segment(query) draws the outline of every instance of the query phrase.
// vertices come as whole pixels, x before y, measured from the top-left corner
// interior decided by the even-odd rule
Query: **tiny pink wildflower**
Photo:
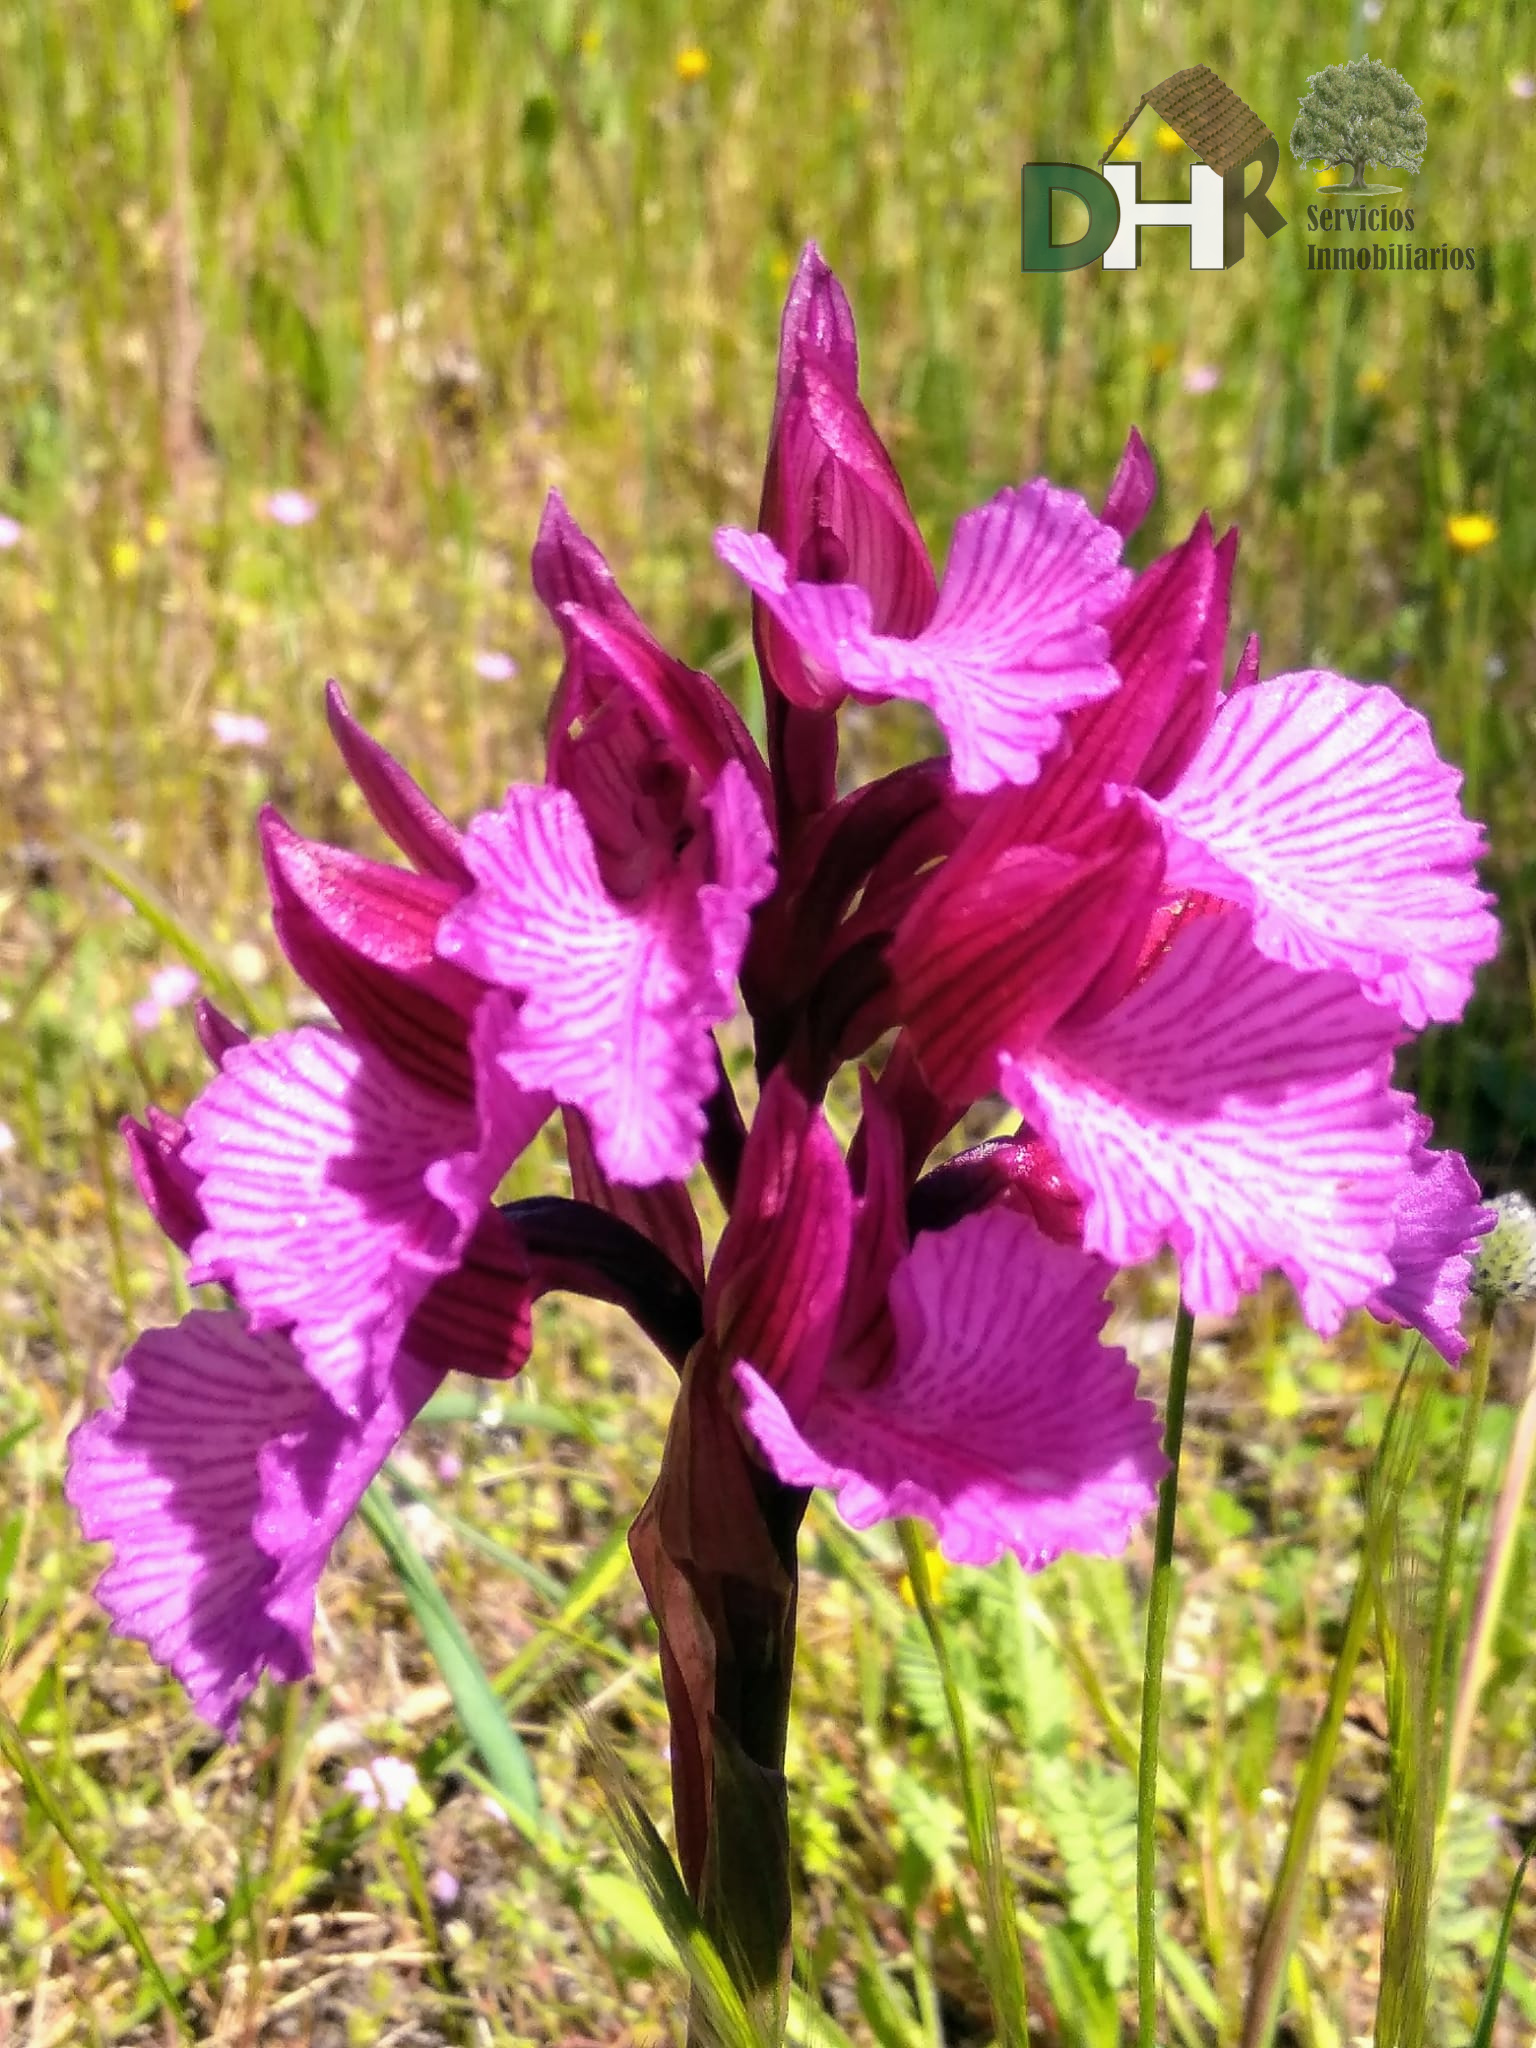
[[[301,528],[316,519],[318,509],[314,501],[301,491],[291,488],[284,488],[270,494],[263,503],[266,516],[279,525],[292,529]]]

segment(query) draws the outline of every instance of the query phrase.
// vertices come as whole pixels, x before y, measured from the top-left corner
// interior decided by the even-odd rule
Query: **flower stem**
[[[1156,1812],[1163,1669],[1173,1585],[1173,1551],[1186,1394],[1193,1335],[1193,1317],[1181,1299],[1176,1318],[1170,1362],[1164,1441],[1169,1468],[1160,1485],[1148,1614],[1142,1702],[1138,1783],[1137,1869],[1138,2048],[1157,2048],[1156,1951]]]
[[[1518,1531],[1530,1485],[1533,1458],[1536,1454],[1536,1349],[1533,1345],[1526,1381],[1491,1527],[1470,1626],[1457,1683],[1445,1756],[1443,1808],[1457,1788],[1465,1763],[1476,1713],[1492,1656],[1493,1641],[1502,1611]],[[1477,1342],[1483,1353],[1486,1379],[1487,1336],[1480,1328]]]
[[[1472,1345],[1469,1378],[1457,1448],[1456,1463],[1445,1512],[1436,1587],[1428,1668],[1433,1700],[1450,1702],[1447,1667],[1452,1589],[1460,1575],[1458,1570],[1461,1536],[1470,1473],[1489,1382],[1493,1304],[1485,1304]],[[1447,1744],[1441,1755],[1438,1812],[1443,1816],[1451,1788],[1449,1776],[1450,1750]]]

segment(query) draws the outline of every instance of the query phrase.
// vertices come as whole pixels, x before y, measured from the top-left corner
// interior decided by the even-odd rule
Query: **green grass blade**
[[[528,1833],[536,1834],[541,1824],[541,1809],[536,1778],[525,1747],[507,1717],[488,1676],[424,1559],[411,1541],[399,1514],[385,1491],[376,1483],[363,1498],[361,1514],[396,1570],[430,1650],[448,1688],[462,1726],[484,1762],[489,1777],[511,1814]]]
[[[1512,1935],[1515,1914],[1526,1871],[1533,1854],[1532,1848],[1528,1848],[1521,1858],[1510,1887],[1491,1964],[1489,1977],[1470,2048],[1491,2048],[1503,1985],[1505,1966]]]
[[[904,1518],[897,1523],[914,1599],[939,1667],[947,1714],[956,1748],[970,1853],[981,1888],[987,1933],[986,1962],[999,2048],[1026,2048],[1028,2037],[1027,1988],[1014,1904],[1002,1863],[994,1796],[989,1777],[977,1764],[964,1706],[930,1580],[921,1524]]]
[[[0,1700],[0,1754],[78,1862],[102,1904],[136,1954],[153,1994],[184,2040],[193,2041],[194,2032],[176,1994],[159,1963],[124,1893],[77,1831],[45,1775],[40,1771],[18,1726],[7,1707]]]

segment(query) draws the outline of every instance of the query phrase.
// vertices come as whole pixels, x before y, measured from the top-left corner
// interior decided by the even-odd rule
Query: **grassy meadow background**
[[[1267,671],[1315,664],[1394,683],[1428,712],[1490,828],[1506,943],[1465,1026],[1424,1044],[1414,1077],[1492,1191],[1536,1177],[1532,914],[1536,891],[1536,14],[1511,0],[1371,0],[1372,8],[1183,4],[591,0],[8,0],[0,9],[0,507],[0,866],[0,1695],[46,1782],[0,1773],[0,2044],[173,2040],[150,1978],[80,1860],[113,1879],[199,2041],[658,2045],[680,2038],[680,1993],[603,1815],[588,1716],[660,1816],[667,1739],[650,1629],[621,1544],[660,1453],[671,1375],[607,1312],[546,1303],[534,1363],[489,1407],[468,1382],[397,1460],[388,1491],[512,1714],[539,1807],[491,1796],[385,1551],[354,1524],[322,1589],[316,1685],[257,1698],[238,1744],[220,1749],[138,1647],[107,1638],[89,1592],[103,1557],[79,1542],[59,1495],[65,1439],[137,1326],[174,1316],[184,1283],[134,1198],[115,1124],[150,1098],[180,1108],[204,1073],[185,1006],[133,1020],[157,973],[188,958],[208,992],[262,1028],[307,1014],[266,924],[253,820],[267,798],[303,830],[382,850],[324,734],[325,677],[460,817],[536,766],[558,645],[526,578],[542,496],[558,485],[660,635],[753,706],[747,615],[708,538],[755,513],[782,292],[803,239],[817,237],[856,305],[867,395],[937,550],[964,506],[1040,470],[1097,498],[1133,421],[1155,450],[1163,489],[1136,561],[1179,538],[1202,506],[1243,530],[1231,652],[1257,627]],[[1276,1286],[1197,1342],[1164,1756],[1167,2039],[1236,2042],[1253,1939],[1354,1578],[1366,1467],[1405,1344],[1372,1323],[1321,1346]],[[973,1883],[938,1680],[889,1534],[856,1539],[817,1503],[810,1516],[792,1772],[810,2039],[913,2048],[987,2040]],[[941,1595],[980,1743],[993,1768],[1043,2043],[1114,2043],[1131,1961],[1133,1758],[1148,1531],[1122,1565],[948,1573]],[[1019,166],[1028,159],[1094,160],[1147,86],[1195,61],[1211,64],[1281,136],[1283,233],[1226,274],[1191,274],[1179,235],[1148,232],[1138,274],[1019,275]],[[1468,2041],[1515,1858],[1536,1823],[1536,1560],[1522,1528],[1484,1716],[1445,1829],[1431,1924],[1428,2042]],[[1421,239],[1477,247],[1476,273],[1309,276],[1304,215],[1315,184],[1282,147],[1309,72],[1364,49],[1402,69],[1424,99],[1430,150],[1410,187]],[[1297,2048],[1372,2037],[1398,1726],[1372,1655],[1350,1700],[1283,2023]],[[1421,1459],[1405,1493],[1400,1571],[1433,1554],[1461,1409],[1455,1381],[1430,1371]],[[1506,1311],[1466,1514],[1473,1560],[1526,1372],[1532,1328]],[[1175,1301],[1165,1272],[1127,1278],[1116,1332],[1160,1386]],[[1536,2031],[1536,1909],[1518,1916],[1498,2041]],[[371,1815],[344,1789],[347,1771],[385,1754],[409,1760],[421,1784],[403,1813]],[[1133,136],[1152,196],[1182,188],[1189,158],[1145,113]],[[883,764],[912,738],[893,715],[857,724],[853,758]],[[307,525],[270,516],[277,491],[312,501]],[[264,741],[229,744],[229,714],[264,722]],[[561,1185],[554,1144],[526,1184]]]

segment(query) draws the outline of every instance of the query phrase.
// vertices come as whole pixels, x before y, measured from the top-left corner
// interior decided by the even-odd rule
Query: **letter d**
[[[1022,168],[1022,269],[1026,272],[1061,272],[1085,267],[1103,256],[1118,232],[1120,221],[1119,199],[1109,182],[1085,166],[1067,163],[1031,163]],[[1086,206],[1088,218],[1084,232],[1073,242],[1056,242],[1052,236],[1052,202],[1055,191],[1072,194]]]

